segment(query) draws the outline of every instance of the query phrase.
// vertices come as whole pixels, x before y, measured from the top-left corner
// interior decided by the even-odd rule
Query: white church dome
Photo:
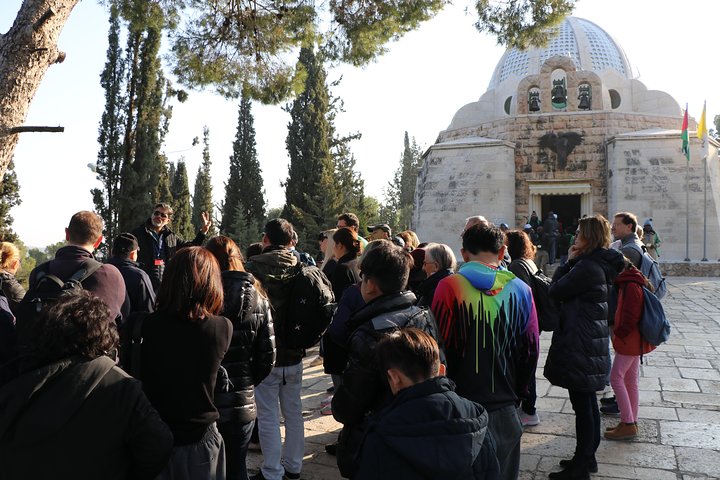
[[[524,51],[516,48],[508,49],[499,61],[488,86],[488,90],[496,89],[509,80],[518,81],[528,75],[538,74],[545,60],[557,55],[570,57],[578,69],[599,73],[609,69],[617,72],[628,79],[634,78],[629,62],[622,48],[608,33],[591,21],[575,17],[567,17],[561,24],[553,28],[553,34],[545,47],[537,48],[530,48]]]

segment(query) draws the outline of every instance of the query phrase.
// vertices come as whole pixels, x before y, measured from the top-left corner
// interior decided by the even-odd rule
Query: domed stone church
[[[543,219],[553,210],[564,225],[573,225],[581,216],[597,213],[607,216],[621,210],[637,213],[641,223],[649,217],[662,240],[660,261],[685,259],[686,179],[687,162],[681,150],[682,107],[667,93],[650,89],[635,78],[622,47],[594,22],[570,16],[558,26],[546,47],[526,50],[508,49],[499,61],[486,92],[478,100],[459,109],[449,125],[427,151],[417,181],[414,227],[420,238],[446,243],[459,252],[459,234],[467,217],[482,214],[495,223],[507,222],[511,227],[523,227],[534,210]],[[703,244],[704,163],[701,159],[700,142],[695,136],[696,122],[690,119],[690,258],[700,260]],[[710,141],[707,193],[708,259],[717,260],[720,256],[720,210],[720,175],[716,142]]]

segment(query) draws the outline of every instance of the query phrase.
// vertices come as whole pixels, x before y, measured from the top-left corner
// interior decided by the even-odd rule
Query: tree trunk
[[[24,0],[13,25],[6,34],[0,36],[0,183],[12,157],[18,138],[18,133],[10,133],[12,128],[23,126],[31,102],[49,66],[63,61],[65,54],[58,51],[57,42],[59,35],[71,12],[79,0]]]

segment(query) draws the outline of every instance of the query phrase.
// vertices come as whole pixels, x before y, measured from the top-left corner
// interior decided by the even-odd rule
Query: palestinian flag
[[[688,162],[690,159],[689,136],[688,135],[688,114],[687,103],[686,108],[684,114],[682,125],[682,132],[681,136],[682,140],[682,146],[681,150]]]

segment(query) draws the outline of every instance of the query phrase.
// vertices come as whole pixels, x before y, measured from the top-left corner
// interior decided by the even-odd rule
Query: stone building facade
[[[669,94],[648,89],[634,77],[624,52],[611,37],[591,21],[570,17],[563,22],[547,47],[523,52],[510,48],[498,63],[487,92],[477,101],[462,107],[426,154],[417,182],[414,227],[421,238],[446,243],[459,251],[459,233],[467,216],[480,214],[497,223],[503,222],[520,227],[526,223],[532,211],[544,218],[550,210],[557,212],[565,225],[572,225],[581,215],[599,213],[607,216],[623,209],[637,213],[642,221],[650,217],[663,240],[660,260],[677,260],[685,257],[686,173],[690,173],[690,257],[697,260],[702,256],[704,189],[704,168],[698,140],[692,136],[690,163],[681,153],[680,129],[683,111]],[[720,176],[717,159],[717,143],[710,142],[707,195],[708,257],[717,260],[720,256],[720,244],[714,241],[720,233]]]

